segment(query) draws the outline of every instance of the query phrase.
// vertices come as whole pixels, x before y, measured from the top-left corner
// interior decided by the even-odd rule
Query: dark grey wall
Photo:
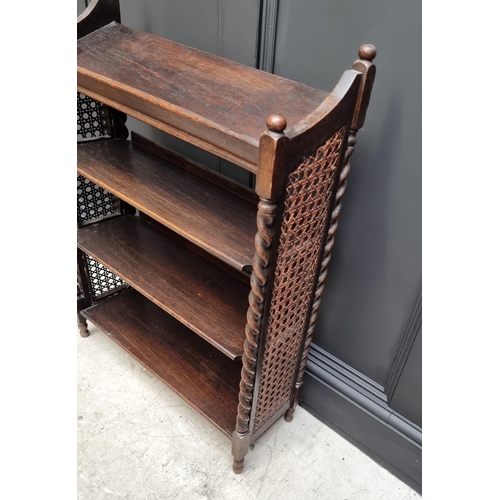
[[[420,427],[422,426],[422,329],[420,327],[411,350],[406,361],[404,369],[399,379],[390,403],[391,408],[405,416]]]
[[[310,0],[306,2],[282,0],[280,4],[275,63],[275,73],[330,91],[343,71],[351,66],[361,43],[373,43],[377,48],[377,76],[365,125],[358,135],[358,144],[352,160],[352,168],[320,314],[314,342],[380,384],[385,385],[419,292],[421,275],[421,4],[413,0],[344,0],[333,2],[329,0]]]
[[[274,65],[275,73],[331,92],[343,71],[351,66],[362,43],[373,43],[377,48],[377,75],[365,125],[359,133],[331,262],[306,375],[303,399],[304,406],[416,489],[421,490],[421,256],[421,3],[413,0],[338,0],[310,0],[306,2],[281,0],[279,4]]]
[[[85,0],[77,0],[77,15],[80,15],[85,9]]]

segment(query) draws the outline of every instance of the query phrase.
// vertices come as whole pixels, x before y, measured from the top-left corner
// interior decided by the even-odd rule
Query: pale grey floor
[[[125,499],[135,500],[178,499],[194,500],[201,499],[260,499],[397,500],[418,499],[419,495],[310,414],[299,407],[292,422],[279,421],[259,439],[246,458],[244,472],[240,475],[233,475],[229,440],[104,334],[90,324],[91,337],[78,339],[78,500]]]

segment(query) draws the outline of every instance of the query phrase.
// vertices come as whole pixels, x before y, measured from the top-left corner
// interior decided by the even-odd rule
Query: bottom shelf
[[[84,310],[81,314],[109,336],[230,438],[234,430],[237,411],[241,362],[231,360],[135,290],[130,289]]]

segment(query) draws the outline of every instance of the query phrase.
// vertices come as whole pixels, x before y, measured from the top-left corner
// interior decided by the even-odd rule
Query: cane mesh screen
[[[294,386],[298,363],[305,330],[308,322],[310,300],[315,288],[317,267],[323,251],[323,238],[326,228],[334,185],[335,173],[338,167],[345,131],[343,127],[309,156],[288,176],[286,187],[283,216],[278,244],[278,252],[263,355],[253,431],[261,427],[282,408],[290,403],[291,393]]]

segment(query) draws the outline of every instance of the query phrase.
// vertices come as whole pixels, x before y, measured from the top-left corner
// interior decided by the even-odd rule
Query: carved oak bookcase
[[[232,439],[233,471],[240,473],[250,445],[283,414],[289,422],[300,399],[306,362],[320,304],[357,132],[364,121],[375,73],[375,47],[363,44],[352,69],[345,71],[333,92],[328,93],[121,25],[117,1],[92,2],[78,22],[78,93],[80,122],[78,152],[79,195],[78,230],[79,325],[82,336],[88,336],[86,319],[95,324]],[[126,114],[235,163],[256,175],[255,191],[242,186],[134,133],[128,141]]]

